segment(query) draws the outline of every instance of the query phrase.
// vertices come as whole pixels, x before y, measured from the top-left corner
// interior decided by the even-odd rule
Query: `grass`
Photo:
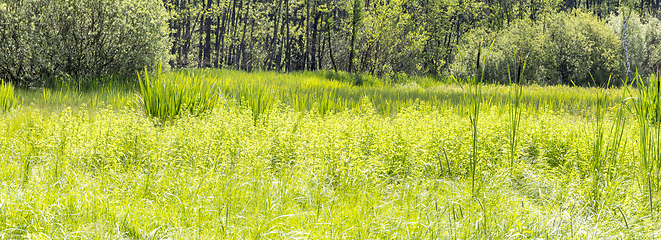
[[[654,199],[656,194],[661,188],[661,177],[659,173],[661,166],[661,148],[659,145],[661,141],[661,128],[658,123],[661,123],[661,94],[659,93],[661,88],[661,72],[658,72],[650,77],[649,81],[645,82],[637,73],[633,81],[637,86],[637,94],[631,93],[633,87],[628,85],[626,89],[631,97],[626,99],[632,101],[629,111],[633,113],[637,120],[639,130],[638,135],[639,169],[638,175],[643,183],[646,183],[648,189],[649,211],[654,213]]]
[[[511,151],[510,87],[484,85],[479,113],[479,129],[473,149],[473,128],[468,114],[471,106],[461,102],[461,88],[454,84],[373,86],[354,87],[349,83],[328,79],[319,73],[248,73],[222,70],[205,72],[227,98],[202,115],[183,114],[166,124],[155,125],[133,101],[135,93],[125,86],[107,86],[91,92],[65,87],[55,89],[19,90],[18,107],[0,115],[0,239],[36,238],[151,239],[252,239],[256,238],[279,239],[298,238],[321,239],[434,239],[438,238],[477,239],[655,239],[661,237],[655,175],[648,175],[648,168],[641,167],[644,152],[639,149],[641,126],[649,126],[654,134],[658,127],[646,116],[644,125],[639,124],[635,109],[640,99],[638,89],[595,89],[552,86],[521,86],[521,103],[515,151]],[[471,158],[480,166],[476,181],[483,183],[477,192],[472,188]],[[602,165],[595,171],[594,162],[599,152]],[[500,164],[513,155],[516,165]],[[594,190],[598,188],[598,208],[594,203]],[[596,150],[598,137],[602,139],[600,151]]]
[[[8,82],[6,84],[3,80],[0,84],[0,109],[2,112],[6,112],[15,107],[17,103],[16,101],[17,97],[14,92],[14,88],[12,84]]]
[[[146,115],[152,117],[156,118],[161,121],[166,122],[183,114],[190,114],[197,116],[206,112],[213,108],[222,96],[222,92],[215,90],[216,79],[205,79],[193,73],[170,73],[164,74],[159,70],[156,78],[151,78],[146,69],[144,75],[138,77],[138,81],[140,92],[136,97],[136,101]]]
[[[521,109],[523,90],[523,86],[525,83],[525,79],[523,79],[523,75],[527,61],[528,60],[524,60],[522,56],[518,56],[518,62],[514,78],[512,81],[512,76],[508,65],[508,78],[510,81],[509,97],[508,110],[509,120],[510,124],[508,134],[510,134],[510,157],[510,168],[513,168],[515,163],[517,152],[517,134],[519,126],[521,121]]]

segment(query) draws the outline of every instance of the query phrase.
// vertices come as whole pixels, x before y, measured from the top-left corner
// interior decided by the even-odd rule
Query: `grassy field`
[[[192,110],[176,117],[146,117],[140,87],[101,85],[89,91],[66,85],[55,89],[16,90],[18,105],[0,115],[0,239],[409,239],[661,239],[658,193],[661,188],[659,141],[659,87],[604,89],[557,86],[523,86],[518,93],[515,86],[484,85],[479,89],[467,84],[439,83],[431,79],[415,78],[394,83],[364,75],[365,86],[354,87],[350,76],[325,72],[280,74],[269,72],[248,73],[223,70],[165,72],[160,78],[188,77],[215,87],[212,110],[199,114]]]

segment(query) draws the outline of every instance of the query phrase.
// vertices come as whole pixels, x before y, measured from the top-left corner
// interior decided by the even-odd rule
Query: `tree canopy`
[[[624,75],[623,27],[622,8],[635,12],[630,20],[631,47],[633,67],[644,75],[660,66],[659,0],[646,0],[626,2],[607,0],[331,0],[81,0],[0,0],[0,77],[17,82],[37,82],[44,78],[114,74],[130,74],[145,66],[156,68],[160,59],[167,66],[178,68],[200,67],[251,70],[297,71],[328,70],[367,73],[396,79],[400,76],[415,75],[436,76],[465,75],[478,42],[494,42],[494,48],[489,60],[487,81],[507,83],[507,66],[515,62],[515,52],[526,58],[529,67],[525,74],[528,81],[541,84],[604,84],[610,76],[617,83]]]

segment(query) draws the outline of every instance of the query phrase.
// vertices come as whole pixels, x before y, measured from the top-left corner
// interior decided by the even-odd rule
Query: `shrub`
[[[454,62],[451,66],[452,73],[460,77],[468,77],[471,68],[469,60],[478,51],[472,48],[482,40],[494,43],[489,59],[487,59],[484,80],[499,83],[509,83],[508,66],[512,71],[517,63],[515,53],[527,58],[527,66],[523,76],[527,81],[540,84],[554,84],[601,85],[606,84],[611,74],[614,80],[624,76],[620,68],[622,63],[621,42],[605,23],[593,15],[576,10],[570,13],[557,13],[548,15],[536,22],[528,20],[515,21],[506,28],[497,32],[487,32],[483,30],[475,30],[465,38],[459,47],[465,56],[463,61],[459,60]],[[616,83],[620,81],[611,81]]]
[[[629,58],[632,72],[638,71],[643,76],[648,76],[661,67],[661,22],[656,18],[648,16],[648,19],[641,19],[636,12],[632,12],[627,27],[627,42],[629,53]],[[621,40],[624,36],[624,19],[629,12],[620,10],[617,14],[610,15],[608,22],[610,27]],[[620,71],[626,71],[626,65],[622,64]]]
[[[17,99],[14,93],[14,88],[12,84],[11,83],[2,81],[0,85],[0,109],[2,112],[6,112],[10,110],[11,108],[15,107],[17,103]]]
[[[5,1],[0,6],[0,47],[0,78],[5,78],[19,85],[28,86],[41,85],[48,79],[89,78],[100,77],[108,74],[133,76],[137,71],[147,66],[151,68],[156,67],[159,60],[167,61],[169,44],[167,24],[167,12],[160,1],[139,0],[25,0],[23,1]]]

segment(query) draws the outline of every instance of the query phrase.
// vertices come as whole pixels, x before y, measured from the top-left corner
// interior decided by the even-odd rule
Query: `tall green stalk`
[[[471,185],[472,193],[475,194],[479,188],[476,187],[476,180],[478,177],[479,158],[478,143],[478,126],[482,97],[482,87],[485,68],[486,58],[481,58],[482,46],[482,42],[480,42],[475,62],[475,66],[473,70],[473,75],[466,80],[467,87],[464,91],[464,99],[469,107],[469,119],[471,126],[471,156],[469,164],[469,170],[471,178]],[[462,83],[454,79],[459,83],[461,88],[463,89]],[[490,51],[493,44],[493,42],[490,47]]]
[[[633,108],[630,107],[630,111],[634,114],[637,120],[639,131],[638,130],[639,172],[640,180],[648,185],[648,188],[650,212],[653,212],[653,192],[659,188],[659,172],[661,168],[661,148],[659,145],[661,138],[661,129],[658,124],[661,123],[661,104],[659,90],[661,82],[661,72],[651,75],[649,84],[644,83],[640,75],[637,73],[630,85],[626,85],[626,90],[630,96],[626,101],[633,101]],[[635,95],[631,90],[635,83],[637,90]]]
[[[610,141],[608,145],[608,155],[606,155],[608,162],[605,171],[606,173],[610,173],[609,176],[609,181],[615,177],[615,173],[616,174],[620,172],[612,168],[616,168],[619,161],[621,153],[620,150],[622,146],[622,142],[624,134],[624,128],[626,119],[624,115],[625,102],[622,102],[619,106],[611,127],[611,134]]]
[[[607,99],[607,94],[603,90],[597,94],[597,100],[593,106],[594,111],[593,115],[595,140],[593,145],[592,156],[590,163],[590,171],[593,176],[593,186],[591,196],[596,210],[600,197],[600,187],[603,164],[603,160],[602,156],[604,145],[604,130],[603,132],[604,117]]]
[[[518,61],[516,75],[513,82],[508,66],[508,73],[510,81],[510,85],[509,98],[510,102],[509,107],[510,129],[509,135],[510,139],[510,167],[513,168],[516,154],[516,144],[517,146],[516,135],[521,119],[521,109],[522,87],[523,72],[525,71],[526,61],[522,59],[522,57],[518,55]]]

